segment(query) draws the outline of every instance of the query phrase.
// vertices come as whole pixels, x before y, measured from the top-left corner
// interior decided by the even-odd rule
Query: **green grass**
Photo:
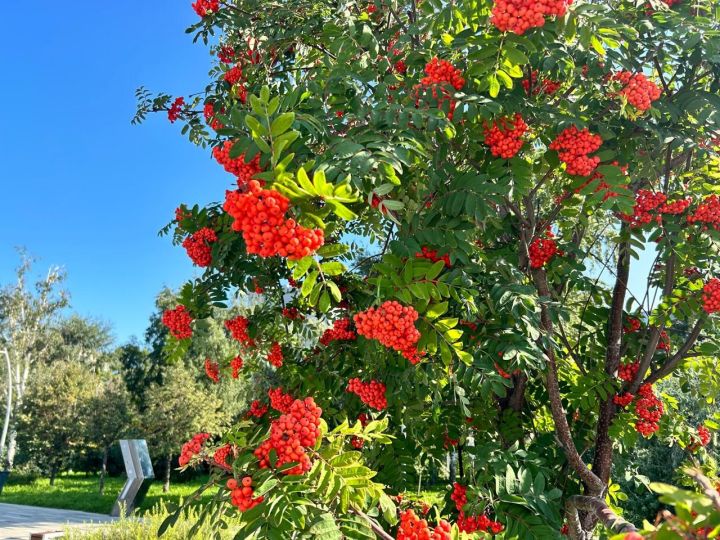
[[[112,477],[106,479],[105,494],[101,497],[98,492],[98,477],[94,475],[89,476],[81,473],[69,473],[56,478],[54,486],[50,486],[48,478],[36,478],[12,474],[0,497],[0,503],[6,503],[77,510],[103,514],[109,514],[116,499],[125,481],[125,477]],[[206,481],[208,477],[199,477],[192,482],[178,483],[171,483],[169,493],[162,493],[162,482],[157,480],[152,483],[146,497],[139,508],[139,513],[142,514],[161,501],[177,503],[181,498],[185,499]],[[212,495],[207,493],[208,498]]]

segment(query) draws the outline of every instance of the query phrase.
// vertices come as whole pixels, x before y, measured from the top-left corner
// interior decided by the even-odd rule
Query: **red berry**
[[[324,242],[324,235],[322,229],[308,229],[299,225],[292,219],[286,219],[285,214],[289,208],[289,200],[278,192],[261,188],[259,182],[252,180],[248,182],[248,191],[244,193],[238,192],[227,192],[224,210],[234,218],[233,229],[242,233],[248,252],[263,257],[281,256],[293,260],[299,260],[315,252]]]
[[[182,245],[186,250],[188,255],[197,266],[206,267],[210,265],[212,261],[212,249],[211,244],[216,242],[218,238],[214,230],[204,227],[182,241]]]
[[[411,306],[403,306],[395,301],[387,301],[377,308],[372,308],[356,314],[353,318],[359,334],[369,339],[375,339],[385,346],[398,351],[413,364],[419,363],[421,354],[417,350],[417,343],[420,338],[420,333],[414,325],[419,316],[416,310]]]
[[[386,390],[385,384],[375,380],[366,383],[357,378],[353,378],[349,380],[346,391],[358,395],[363,403],[377,410],[382,410],[387,407]]]
[[[166,310],[162,316],[162,322],[169,330],[172,335],[178,339],[186,339],[192,337],[192,331],[191,324],[193,319],[186,307],[182,305],[178,305],[177,307],[171,310]]]

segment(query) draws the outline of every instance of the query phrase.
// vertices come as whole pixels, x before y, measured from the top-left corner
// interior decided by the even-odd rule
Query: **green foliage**
[[[82,365],[74,362],[57,362],[41,370],[32,381],[25,396],[18,419],[19,444],[23,447],[26,458],[31,460],[45,473],[49,475],[52,482],[56,476],[84,446],[85,436],[89,420],[86,407],[93,395],[99,380]]]
[[[614,396],[668,378],[677,382],[694,370],[705,395],[715,397],[719,383],[712,359],[718,350],[717,316],[703,312],[703,284],[717,274],[718,232],[687,219],[717,189],[720,70],[720,14],[709,0],[668,4],[654,0],[575,1],[566,12],[521,35],[499,32],[492,22],[493,1],[288,1],[234,0],[198,21],[187,32],[233,60],[213,62],[207,87],[181,113],[189,139],[203,147],[233,142],[230,158],[258,159],[262,170],[254,177],[288,198],[288,215],[303,227],[323,229],[325,246],[301,260],[249,256],[244,239],[220,204],[186,207],[187,217],[166,227],[176,244],[205,226],[219,235],[211,246],[212,262],[176,299],[194,315],[194,340],[167,340],[155,325],[165,359],[198,367],[205,355],[224,358],[222,327],[207,340],[207,330],[227,318],[228,301],[262,289],[262,306],[247,312],[256,346],[242,349],[243,359],[258,384],[246,397],[264,400],[267,386],[280,386],[294,397],[312,396],[320,405],[329,430],[313,454],[313,471],[301,478],[259,468],[252,452],[267,434],[267,418],[253,428],[242,420],[222,441],[238,445],[232,475],[250,474],[266,501],[239,515],[245,537],[366,537],[395,526],[391,509],[381,516],[387,494],[420,489],[450,462],[451,476],[470,488],[469,513],[499,518],[506,528],[503,538],[554,538],[572,512],[565,504],[581,492],[618,513],[626,502],[613,469],[614,453],[628,455],[639,442],[635,404],[619,409]],[[421,361],[416,365],[372,339],[317,341],[324,328],[391,299],[416,309]],[[549,147],[571,125],[602,137],[598,167],[586,176],[568,175],[567,157]],[[665,406],[657,437],[680,445],[686,457],[713,462],[697,445],[685,410],[671,393],[656,389]],[[507,160],[496,157],[485,142],[488,129],[520,114],[530,128],[521,150]],[[626,71],[647,76],[662,92],[646,112],[634,107],[614,74]],[[347,450],[338,432],[361,413],[385,424],[383,437],[368,437],[360,452]],[[372,412],[344,389],[353,377],[385,383],[388,409]],[[690,208],[675,214],[660,203],[642,224],[632,222],[639,191],[662,192],[670,203],[689,197]],[[466,81],[456,88],[427,85],[427,64],[435,57],[452,63]],[[199,516],[200,523],[237,515],[221,485]],[[167,107],[172,97],[140,90],[137,120]],[[646,291],[627,290],[627,281],[651,252]],[[643,369],[634,381],[620,381],[617,366],[640,360]],[[283,367],[271,370],[265,358],[272,343],[283,346]],[[537,261],[538,240],[552,240],[557,250],[549,261]],[[212,104],[216,131],[205,130],[197,117]],[[232,85],[224,77],[235,62],[241,63],[243,79]],[[232,472],[219,467],[207,488],[214,490]],[[609,533],[585,518],[585,536]],[[288,321],[281,310],[295,308],[304,318]],[[641,324],[637,331],[623,331],[631,316]],[[458,510],[449,504],[442,512],[455,519]]]

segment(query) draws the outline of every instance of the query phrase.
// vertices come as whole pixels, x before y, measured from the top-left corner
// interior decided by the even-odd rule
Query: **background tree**
[[[135,429],[138,421],[136,409],[123,380],[118,376],[104,376],[101,383],[94,389],[94,393],[84,405],[83,415],[85,420],[86,432],[85,436],[88,443],[99,449],[102,458],[99,482],[99,493],[103,495],[105,485],[110,447]]]
[[[23,456],[41,469],[50,478],[50,485],[54,485],[55,478],[76,456],[86,448],[86,436],[89,419],[87,415],[87,407],[100,382],[97,376],[80,363],[58,361],[39,371],[30,381],[18,417],[18,439],[23,451]]]
[[[169,490],[173,456],[178,454],[180,446],[195,433],[200,432],[217,433],[227,420],[222,410],[220,400],[197,383],[195,376],[179,365],[168,369],[165,384],[153,384],[147,392],[147,405],[142,417],[142,427],[153,454],[163,459],[164,466],[163,477],[163,489],[165,493]]]
[[[28,281],[31,277],[32,259],[21,251],[21,263],[17,270],[17,279],[15,284],[6,286],[0,290],[0,355],[4,358],[6,374],[6,388],[5,411],[0,439],[0,458],[4,460],[4,466],[8,469],[12,469],[16,451],[16,440],[17,436],[16,421],[17,412],[22,408],[27,388],[34,374],[37,365],[47,360],[51,344],[52,327],[61,311],[68,305],[67,295],[61,288],[65,276],[58,268],[51,268],[46,275],[35,283],[34,290],[30,288]]]

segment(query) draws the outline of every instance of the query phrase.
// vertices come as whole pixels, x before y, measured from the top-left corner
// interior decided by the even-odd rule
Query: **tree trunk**
[[[13,396],[12,389],[12,369],[9,354],[6,348],[2,352],[6,360],[7,378],[6,385],[7,383],[6,406],[2,431],[0,434],[0,461],[0,467],[3,467],[9,470],[10,468],[7,462],[7,455],[6,446],[7,438],[10,426],[12,406],[12,400]]]
[[[57,473],[57,467],[54,465],[52,465],[51,468],[49,482],[50,482],[50,486],[54,486],[55,480]]]
[[[103,450],[102,466],[101,469],[99,481],[99,493],[101,496],[104,495],[105,481],[105,477],[107,473],[107,465],[108,459],[109,449],[106,445]]]
[[[9,438],[7,455],[6,460],[7,466],[7,470],[12,470],[17,447],[17,432],[13,425],[10,430]]]
[[[605,372],[610,379],[615,377],[620,363],[623,333],[623,314],[630,268],[630,258],[628,242],[624,242],[619,247],[615,286],[613,292],[608,332],[608,343],[605,362]],[[599,405],[599,417],[596,434],[595,451],[592,471],[600,478],[604,485],[608,484],[612,468],[613,444],[609,431],[616,412],[616,407],[611,396]],[[600,495],[597,493],[590,493],[590,495]],[[625,224],[621,233],[625,231]]]
[[[172,461],[172,454],[169,454],[166,458],[165,476],[163,486],[163,493],[168,493],[170,486],[171,467]]]

